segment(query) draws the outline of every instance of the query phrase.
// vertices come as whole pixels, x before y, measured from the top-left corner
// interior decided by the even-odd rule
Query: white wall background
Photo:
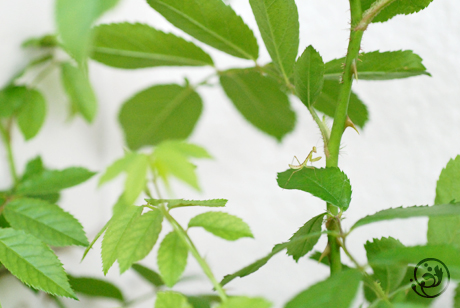
[[[435,194],[435,185],[440,172],[449,159],[460,153],[460,43],[459,2],[454,0],[434,0],[427,10],[414,15],[394,18],[388,23],[371,25],[364,37],[362,47],[365,52],[410,49],[421,56],[433,77],[422,76],[403,80],[376,82],[358,81],[353,87],[369,108],[370,121],[360,135],[349,129],[344,136],[340,165],[351,180],[354,198],[343,223],[347,229],[360,217],[388,207],[432,204]],[[179,183],[174,183],[175,196],[182,198],[229,198],[227,211],[243,218],[251,227],[256,239],[243,239],[233,243],[215,238],[198,229],[190,232],[201,253],[205,255],[218,278],[235,271],[268,253],[274,244],[286,240],[308,219],[324,210],[325,204],[305,193],[280,189],[276,183],[276,173],[286,169],[293,156],[305,157],[313,145],[321,148],[320,135],[305,107],[297,99],[291,102],[298,115],[296,129],[279,144],[253,128],[240,116],[219,87],[198,89],[205,103],[204,112],[190,140],[207,148],[216,159],[208,161],[196,161],[203,193],[199,194]],[[136,92],[153,84],[179,82],[186,76],[192,80],[199,80],[211,72],[207,69],[161,68],[134,70],[114,69],[92,62],[89,71],[101,106],[94,125],[87,125],[80,117],[67,122],[67,102],[56,71],[38,85],[50,103],[45,127],[34,141],[25,143],[18,131],[14,132],[14,149],[19,167],[29,159],[40,153],[48,166],[56,169],[78,164],[99,172],[123,154],[123,135],[116,118],[120,105]],[[20,48],[20,43],[27,38],[54,32],[53,0],[0,0],[0,86],[27,63],[32,54]],[[242,294],[267,297],[279,307],[298,292],[328,276],[328,269],[304,257],[298,263],[281,253],[255,274],[232,282],[226,288],[230,294]],[[348,38],[348,1],[298,1],[301,31],[300,50],[311,44],[321,53],[325,61],[345,55]],[[121,179],[96,190],[97,177],[82,185],[66,191],[60,204],[82,222],[91,240],[109,218],[122,183]],[[426,243],[426,218],[374,224],[361,228],[348,239],[349,250],[365,263],[364,243],[374,237],[391,236],[398,238],[407,246]],[[140,22],[193,39],[171,26],[142,0],[124,0],[117,8],[103,17],[101,22],[123,21]],[[36,297],[13,278],[0,280],[0,299],[4,307],[53,307],[51,303]],[[83,263],[79,262],[84,249],[74,247],[58,253],[69,273],[102,277],[99,242]],[[128,299],[149,292],[149,287],[132,272],[119,276],[116,268],[112,268],[107,277],[123,288]],[[211,286],[201,273],[195,261],[191,257],[185,275],[197,275],[199,279],[178,284],[176,289],[189,293],[211,292]],[[218,67],[246,66],[251,64],[197,43],[212,55]],[[257,29],[247,0],[232,0],[231,4],[253,30]],[[0,148],[0,187],[6,187],[10,183],[5,150]],[[82,301],[66,301],[69,307],[116,307],[116,302]],[[447,307],[451,305],[453,286],[435,302],[434,307]],[[200,209],[187,209],[175,213],[179,221],[185,224]],[[142,263],[156,268],[155,253],[151,253]],[[260,63],[268,61],[268,54],[262,46]],[[154,307],[151,299],[135,307]],[[324,237],[315,248],[322,251],[326,242]],[[322,159],[316,166],[325,165]],[[261,36],[256,32],[261,47]]]

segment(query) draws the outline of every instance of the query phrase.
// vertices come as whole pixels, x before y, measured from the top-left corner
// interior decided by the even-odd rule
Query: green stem
[[[186,232],[182,227],[169,213],[168,209],[164,205],[158,207],[181,239],[187,246],[189,250],[201,267],[203,271],[208,278],[211,282],[220,297],[222,302],[227,302],[227,296],[220,283],[216,279],[209,266],[206,261],[202,258],[193,242]],[[158,185],[156,176],[154,176],[153,182],[156,193],[159,198],[162,199],[160,191]],[[147,207],[154,208],[149,206]]]
[[[367,29],[367,27],[378,14],[386,7],[395,1],[396,0],[377,0],[372,4],[370,8],[363,13],[362,16],[361,20],[355,26],[355,30],[357,31],[359,30],[363,31]]]
[[[10,172],[14,182],[14,186],[16,187],[19,182],[19,180],[16,169],[14,159],[11,143],[11,136],[9,128],[8,130],[0,124],[0,132],[7,151],[8,161],[10,169]]]
[[[202,258],[197,249],[185,230],[182,227],[169,213],[165,206],[159,208],[162,210],[163,214],[172,226],[173,228],[182,240],[188,247],[189,250],[201,267],[203,271],[210,280],[222,301],[223,302],[227,301],[227,297],[225,292],[220,284],[216,279],[213,274],[209,266],[206,261]]]
[[[326,156],[326,167],[338,167],[338,161],[340,145],[346,122],[349,102],[353,80],[353,74],[360,48],[361,41],[363,35],[363,31],[355,31],[353,27],[362,17],[361,5],[360,0],[350,0],[351,22],[352,26],[345,65],[339,97],[339,99],[334,118],[334,122],[332,128],[328,146],[328,152]],[[329,256],[331,275],[341,271],[340,248],[335,237],[329,234],[328,239],[328,243],[330,247],[330,252]],[[333,220],[328,226],[328,230],[340,230],[340,221]],[[332,215],[338,215],[338,208],[328,203],[327,208]]]

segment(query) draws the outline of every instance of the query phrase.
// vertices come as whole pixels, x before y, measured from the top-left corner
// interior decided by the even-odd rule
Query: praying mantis
[[[310,162],[312,163],[318,161],[322,158],[321,156],[313,158],[313,153],[317,153],[317,149],[314,145],[312,149],[309,153],[305,159],[301,164],[299,160],[298,160],[296,156],[293,157],[298,161],[298,165],[288,164],[291,169],[295,169],[296,171],[293,172],[286,183],[285,186],[288,184],[292,176],[297,172],[304,168],[314,169],[316,168],[312,166],[308,166],[307,163]]]

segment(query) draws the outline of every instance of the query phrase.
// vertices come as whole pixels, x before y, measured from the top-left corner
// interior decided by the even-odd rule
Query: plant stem
[[[345,127],[347,117],[349,100],[353,81],[354,70],[358,56],[363,33],[361,30],[357,31],[353,27],[357,22],[361,20],[362,14],[360,0],[350,0],[351,22],[351,28],[350,37],[343,75],[338,104],[336,110],[328,146],[328,155],[326,157],[326,167],[338,167],[338,159],[341,140]],[[331,250],[329,255],[331,275],[341,271],[340,248],[335,237],[328,234],[328,243]],[[332,220],[328,226],[328,230],[340,230],[340,221]],[[330,213],[334,215],[338,215],[338,208],[328,203],[327,208]]]
[[[2,136],[3,141],[7,151],[8,161],[10,169],[10,171],[14,184],[15,188],[16,187],[19,181],[18,176],[16,170],[13,153],[12,150],[10,129],[6,129],[0,122],[0,132]],[[8,127],[10,126],[9,124]]]
[[[209,266],[206,261],[202,258],[193,242],[187,233],[177,221],[170,215],[168,210],[164,204],[158,207],[181,239],[187,246],[189,250],[201,267],[203,271],[208,278],[211,282],[218,294],[223,303],[227,301],[227,296],[225,292],[220,284],[216,279]],[[156,178],[156,176],[154,176],[153,182],[155,190],[159,198],[162,199]]]

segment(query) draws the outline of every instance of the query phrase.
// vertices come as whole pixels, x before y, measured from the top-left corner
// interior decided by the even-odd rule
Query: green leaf
[[[124,240],[125,234],[129,232],[130,227],[132,227],[132,223],[141,216],[143,208],[136,206],[129,206],[123,211],[114,216],[110,221],[109,225],[103,239],[102,244],[102,249],[101,253],[103,265],[103,271],[105,275],[118,257],[120,253],[120,248]]]
[[[323,88],[321,93],[316,101],[313,106],[314,108],[332,118],[334,118],[335,114],[336,107],[338,103],[340,91],[340,83],[335,80],[324,80]],[[359,98],[354,92],[351,92],[349,101],[348,114],[349,117],[353,123],[362,129],[368,120],[368,111],[366,106]]]
[[[405,78],[421,75],[426,75],[431,76],[426,70],[425,66],[422,63],[422,58],[410,50],[384,52],[376,51],[362,54],[357,62],[358,78],[362,80],[385,80]],[[345,57],[328,62],[325,66],[326,68],[324,78],[332,80],[340,80],[343,73],[343,69],[342,65],[345,61]],[[400,0],[396,2],[404,1],[405,0]]]
[[[224,212],[206,212],[193,217],[189,222],[188,227],[203,227],[207,231],[217,236],[227,240],[233,241],[243,237],[248,237],[253,238],[252,234],[249,227],[242,219]]]
[[[190,87],[184,87],[174,84],[153,86],[138,93],[123,104],[119,115],[119,119],[124,131],[127,144],[131,149],[136,150],[143,146],[156,145],[165,140],[172,139],[185,139],[191,134],[202,110],[202,101],[199,95]]]
[[[197,39],[215,48],[234,56],[246,59],[252,59],[254,60],[258,58],[258,45],[253,33],[247,25],[243,22],[242,18],[235,13],[232,8],[220,0],[193,1],[191,0],[147,0],[148,4],[165,17],[170,22],[175,26]]]
[[[279,141],[289,132],[293,130],[295,123],[295,113],[291,110],[288,96],[282,91],[281,91],[277,82],[270,78],[262,75],[256,71],[251,69],[235,69],[224,72],[220,77],[220,82],[227,95],[241,114],[253,125],[269,135],[274,137]]]
[[[400,265],[388,266],[390,265],[380,266],[374,265],[373,261],[376,255],[384,251],[396,248],[403,247],[405,246],[398,240],[391,237],[387,238],[383,237],[380,239],[373,239],[373,242],[367,241],[364,246],[366,250],[368,261],[373,270],[375,278],[380,281],[381,286],[384,291],[388,294],[398,288],[404,277],[406,272],[407,265]]]
[[[39,175],[40,174],[44,171],[45,171],[42,160],[40,156],[37,156],[27,162],[25,170],[23,176],[22,174],[21,182],[26,180],[33,176]]]
[[[272,59],[280,73],[287,81],[292,73],[299,46],[299,20],[297,8],[294,0],[270,1],[272,0],[250,0],[250,4],[266,47]]]
[[[28,233],[33,235],[39,239],[52,246],[66,246],[73,245],[88,246],[89,244],[82,226],[79,221],[70,214],[61,209],[58,205],[52,204],[42,200],[26,198],[19,198],[7,203],[4,209],[4,213],[5,217],[14,229],[21,229]]]
[[[158,175],[165,183],[169,187],[168,177],[172,175],[176,177],[196,189],[200,190],[196,173],[196,166],[189,161],[189,157],[204,158],[208,158],[212,157],[206,152],[206,150],[200,147],[180,141],[170,140],[172,141],[164,141],[156,147],[150,158],[151,167],[154,173]],[[198,147],[202,153],[198,154]]]
[[[200,295],[196,296],[185,296],[187,297],[187,301],[194,307],[192,308],[211,308],[211,304],[215,302],[220,302],[220,297],[215,295]]]
[[[122,293],[120,289],[113,284],[107,281],[99,279],[86,277],[75,277],[69,275],[69,282],[73,290],[77,293],[92,297],[96,297],[111,298],[119,301],[124,303],[124,298]]]
[[[156,287],[160,287],[164,285],[164,282],[161,277],[158,273],[142,265],[138,264],[133,264],[131,268],[135,271],[146,280]]]
[[[225,207],[226,204],[228,200],[226,199],[221,199],[199,200],[194,200],[174,199],[145,199],[150,205],[155,206],[163,203],[167,203],[169,209],[181,207],[197,206],[214,207]]]
[[[238,277],[244,277],[249,275],[255,272],[263,266],[275,255],[285,249],[293,245],[297,245],[297,243],[305,242],[307,239],[316,237],[327,232],[316,232],[306,235],[300,236],[293,239],[289,242],[279,244],[275,245],[270,253],[266,256],[262,258],[257,260],[251,264],[232,274],[224,276],[224,277],[220,283],[223,286]]]
[[[0,91],[0,118],[8,118],[10,117],[25,104],[25,97],[27,97],[29,90],[24,86],[10,86],[5,88]]]
[[[311,308],[349,308],[358,290],[361,279],[361,275],[357,270],[351,269],[353,270],[343,271],[331,277],[312,286],[306,290],[300,293],[285,305],[285,308],[302,308],[306,307]]]
[[[176,232],[172,231],[166,235],[159,247],[157,259],[159,269],[162,276],[163,280],[168,287],[173,287],[177,282],[185,269],[187,262],[188,253],[188,249],[185,244],[177,234]]]
[[[290,169],[278,174],[277,180],[279,187],[286,189],[296,189],[308,192],[317,197],[338,207],[343,211],[347,209],[351,200],[351,186],[348,177],[338,168],[332,167],[330,168],[313,168],[303,168],[298,170]]]
[[[448,216],[433,218],[429,218],[427,238],[429,244],[440,244],[445,243],[455,245],[460,248],[460,213],[455,216]],[[451,201],[456,200],[460,201],[460,155],[453,159],[451,159],[441,173],[436,188],[436,193],[435,204],[442,204],[451,203]]]
[[[67,62],[61,65],[62,73],[62,80],[65,90],[71,101],[71,105],[73,110],[82,114],[86,121],[92,122],[97,112],[97,101],[89,80],[85,73],[78,68]]]
[[[119,1],[117,0],[82,0],[78,1],[68,0],[57,0],[55,9],[57,28],[66,50],[79,62],[84,62],[89,50],[89,45],[92,38],[91,35],[91,27],[93,23],[102,13],[111,8]]]
[[[458,284],[456,290],[455,288],[454,304],[454,308],[460,308],[460,284]]]
[[[85,250],[84,253],[80,262],[82,262],[90,250],[103,233],[105,232],[109,225],[110,221],[110,219],[101,229],[90,244],[88,246]]]
[[[194,308],[187,302],[187,298],[178,292],[167,291],[165,292],[159,292],[157,293],[157,297],[155,303],[155,308]]]
[[[296,239],[309,234],[313,233],[317,233],[321,231],[323,219],[326,213],[323,213],[319,215],[314,217],[305,223],[290,239],[292,241],[292,245],[287,248],[287,254],[293,257],[296,262],[302,257],[312,250],[315,245],[318,241],[321,235],[319,233],[316,237],[312,237],[300,242],[295,241]]]
[[[44,195],[59,192],[59,191],[79,184],[91,178],[96,173],[91,172],[84,168],[78,167],[72,167],[61,170],[47,170],[37,175],[33,176],[22,182],[18,185],[17,192],[18,194],[31,195]]]
[[[45,119],[46,109],[46,103],[44,98],[42,94],[38,91],[34,89],[27,89],[27,92],[24,92],[25,96],[23,98],[24,102],[18,111],[17,118],[18,124],[20,129],[26,140],[32,139],[39,131],[43,124]]]
[[[51,249],[42,242],[31,235],[26,234],[22,231],[7,228],[5,229],[0,229],[0,262],[15,276],[25,284],[34,288],[54,295],[68,297],[77,299],[69,284],[61,263]]]
[[[101,176],[99,180],[98,185],[101,185],[115,178],[121,173],[124,171],[127,171],[133,162],[139,154],[134,152],[128,152],[125,156],[117,160],[111,165],[106,169],[105,173]]]
[[[262,298],[252,298],[240,296],[238,297],[233,297],[229,298],[226,302],[222,303],[218,306],[215,308],[268,308],[272,307],[272,304],[266,300]]]
[[[415,1],[411,0],[397,0],[392,3],[384,8],[371,22],[384,22],[392,18],[397,15],[403,14],[406,15],[418,12],[422,10],[428,6],[433,0],[419,0]],[[361,4],[363,12],[371,7],[372,4],[378,0],[361,0]]]
[[[120,268],[120,273],[122,273],[129,269],[133,263],[142,259],[152,250],[156,242],[161,231],[163,216],[159,210],[152,210],[139,217],[130,224],[128,230],[124,235],[118,249],[118,261]]]
[[[325,257],[322,258],[320,262],[320,260],[322,253],[318,251],[314,251],[309,257],[309,258],[327,266],[330,267],[330,265],[329,258]],[[346,270],[350,269],[350,267],[344,264],[342,264],[342,270]]]
[[[443,204],[445,205],[429,206],[415,206],[404,208],[400,207],[396,208],[392,208],[380,211],[372,215],[369,215],[359,220],[353,225],[352,229],[368,224],[380,221],[396,219],[402,219],[414,217],[422,217],[426,216],[430,217],[460,215],[460,204]]]
[[[304,104],[309,108],[314,104],[321,92],[323,85],[323,78],[325,67],[322,59],[319,53],[310,45],[305,50],[295,63],[294,72],[294,78],[297,95]]]
[[[110,66],[114,67],[131,69],[138,68],[162,66],[195,66],[214,65],[211,57],[194,44],[172,34],[159,31],[145,24],[116,23],[112,24],[99,25],[94,30],[95,37],[92,48],[92,53],[91,57],[95,60]]]

